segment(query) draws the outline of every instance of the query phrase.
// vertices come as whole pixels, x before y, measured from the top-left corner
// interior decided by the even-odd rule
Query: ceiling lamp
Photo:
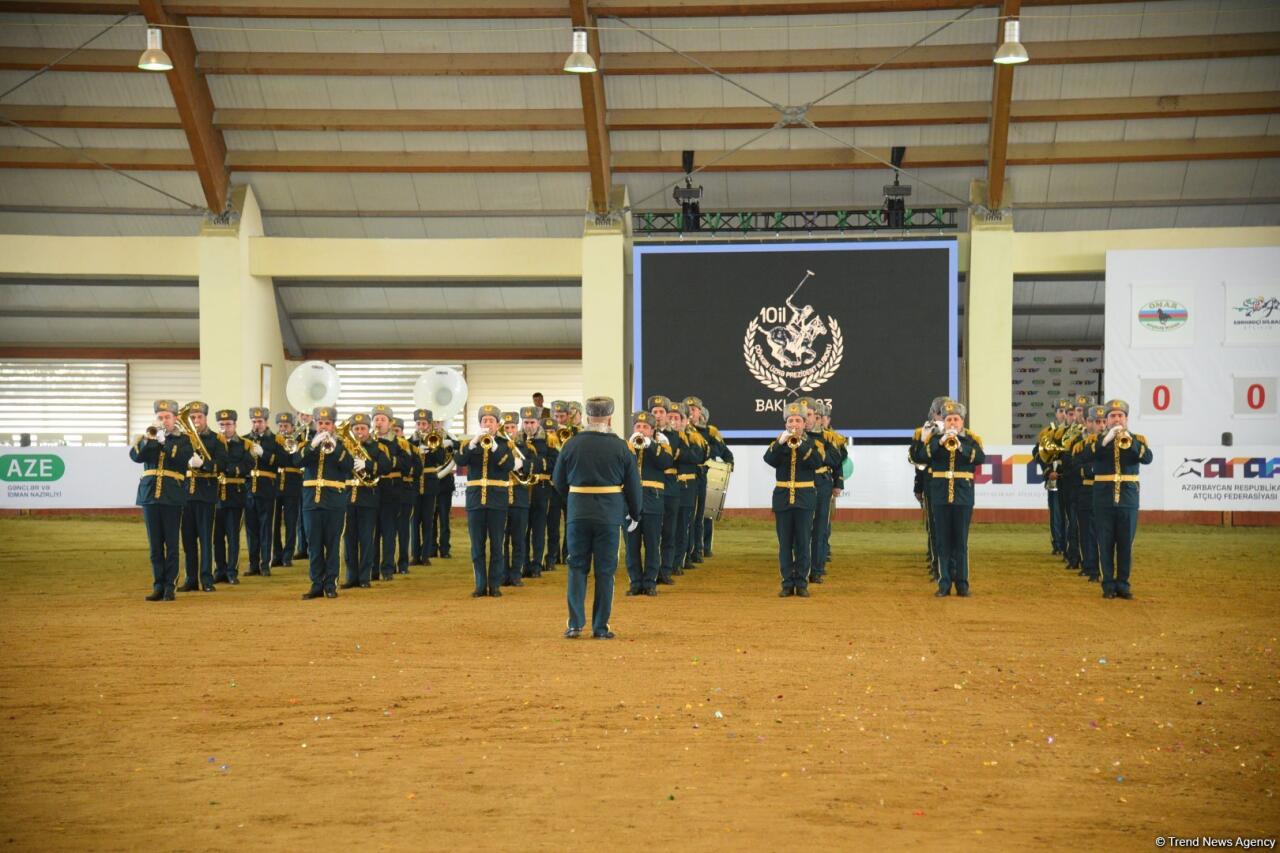
[[[138,69],[152,71],[168,71],[173,69],[173,63],[162,47],[162,30],[154,27],[147,27],[147,48],[141,55],[138,62]]]
[[[572,45],[572,50],[563,67],[564,71],[577,74],[596,73],[598,69],[594,60],[588,51],[588,35],[586,30],[577,28],[573,30]]]
[[[993,59],[993,63],[1005,65],[1021,64],[1029,61],[1029,56],[1025,48],[1020,41],[1020,23],[1016,18],[1005,21],[1004,41],[998,49]]]

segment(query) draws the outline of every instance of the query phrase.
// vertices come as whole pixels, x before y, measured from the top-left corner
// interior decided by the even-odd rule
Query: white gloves
[[[654,435],[654,439],[658,444],[665,445],[669,445],[669,440],[665,434],[660,431],[656,431]]]
[[[314,448],[323,443],[328,436],[328,432],[317,432],[312,438],[310,444]]]
[[[442,446],[447,448],[452,447],[454,443],[451,437],[445,435],[442,440]]]
[[[158,429],[155,440],[162,445],[165,443],[166,437],[166,432],[162,429]]]
[[[255,443],[251,445],[251,452],[254,457],[260,458],[264,452],[262,447],[260,443]]]
[[[193,453],[188,462],[189,468],[196,469],[203,467],[204,462],[203,458],[197,454]]]
[[[945,436],[950,437],[958,437],[958,431],[954,429],[947,429],[944,434]]]
[[[475,435],[471,440],[467,446],[471,449],[475,449],[478,445],[480,439],[480,435]]]
[[[788,431],[783,431],[779,436],[776,441],[780,444],[785,444],[792,434]]]
[[[353,468],[355,472],[359,473],[364,471],[366,467],[366,463],[364,459],[360,457],[356,457],[353,462]]]
[[[639,524],[639,520],[633,520],[628,515],[627,519],[627,533],[632,533],[638,528]]]
[[[524,459],[516,456],[514,463],[513,470],[516,471],[520,471],[523,467]]]
[[[646,437],[642,437],[641,445],[642,449],[646,449],[650,447],[653,443],[652,439]]]
[[[1116,436],[1122,428],[1118,425],[1112,427],[1108,430],[1103,438],[1102,442],[1104,446],[1108,445]]]

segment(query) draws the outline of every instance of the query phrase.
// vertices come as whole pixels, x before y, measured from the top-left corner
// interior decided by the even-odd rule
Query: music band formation
[[[308,413],[275,415],[260,406],[249,410],[250,432],[240,435],[236,410],[215,410],[216,431],[210,429],[206,402],[155,401],[156,422],[130,446],[130,458],[144,466],[137,492],[149,540],[154,585],[148,601],[174,600],[175,592],[216,591],[216,584],[240,584],[240,526],[248,539],[246,576],[270,576],[272,568],[308,558],[311,584],[303,599],[336,598],[340,589],[366,588],[450,554],[450,512],[458,467],[466,472],[466,510],[476,597],[501,597],[501,587],[517,587],[568,560],[570,625],[566,637],[583,631],[586,575],[593,562],[597,578],[592,636],[607,636],[619,540],[624,526],[629,595],[656,595],[657,588],[710,557],[715,528],[707,513],[708,472],[719,473],[723,491],[733,457],[697,396],[678,402],[654,396],[651,410],[635,414],[631,438],[624,442],[611,432],[613,405],[609,398],[591,398],[585,408],[577,402],[555,401],[548,410],[536,394],[533,405],[509,413],[489,404],[477,408],[479,432],[470,438],[454,438],[428,409],[416,409],[410,436],[389,406],[378,405],[340,421],[333,406],[317,406]],[[185,583],[177,587],[179,541],[185,556]],[[340,561],[347,567],[343,584],[338,584]]]
[[[1054,420],[1039,432],[1033,456],[1043,473],[1048,500],[1052,555],[1060,555],[1067,567],[1092,582],[1100,581],[1104,599],[1133,598],[1130,585],[1133,542],[1137,531],[1139,500],[1139,466],[1153,462],[1153,454],[1145,436],[1128,432],[1129,404],[1117,398],[1096,406],[1086,394],[1058,400]],[[944,396],[932,400],[925,425],[915,430],[907,457],[916,469],[914,492],[924,511],[929,571],[939,597],[969,595],[968,537],[974,504],[974,472],[985,459],[981,438],[964,427],[965,405]]]
[[[216,583],[239,584],[240,524],[247,535],[247,576],[270,576],[272,568],[308,558],[311,584],[303,599],[336,598],[340,589],[366,588],[450,554],[450,513],[457,469],[466,471],[465,504],[474,578],[473,597],[495,597],[568,561],[568,638],[584,632],[586,577],[595,569],[592,636],[612,637],[609,622],[620,539],[624,546],[629,595],[651,595],[712,555],[714,525],[733,463],[733,455],[698,396],[678,402],[657,394],[631,420],[632,435],[625,442],[612,432],[613,400],[604,397],[543,407],[537,403],[512,413],[487,404],[477,409],[479,433],[455,439],[428,408],[414,410],[412,434],[386,404],[341,420],[331,404],[274,417],[262,406],[249,409],[251,430],[240,436],[236,410],[217,409],[212,431],[206,402],[155,401],[156,422],[130,447],[130,457],[144,467],[137,491],[150,545],[153,585],[148,601],[174,600],[176,591],[216,591]],[[1040,431],[1035,457],[1045,473],[1053,551],[1082,576],[1102,583],[1104,598],[1132,598],[1129,581],[1138,507],[1138,467],[1153,460],[1147,439],[1128,431],[1128,405],[1119,399],[1095,406],[1083,395],[1059,401],[1054,422]],[[851,465],[848,441],[831,427],[831,406],[827,402],[803,397],[784,408],[784,431],[764,450],[764,461],[776,470],[771,502],[779,542],[780,597],[808,597],[810,584],[822,583],[830,558],[831,521]],[[968,538],[974,504],[974,471],[986,460],[981,438],[965,427],[965,405],[939,396],[911,440],[907,456],[916,469],[915,494],[924,511],[929,569],[939,596],[969,596]],[[185,584],[177,588],[179,540],[185,555]],[[708,506],[709,479],[720,502]],[[338,585],[340,562],[346,565],[345,581]]]

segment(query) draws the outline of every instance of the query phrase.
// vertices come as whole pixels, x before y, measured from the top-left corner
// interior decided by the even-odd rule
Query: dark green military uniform
[[[974,503],[974,470],[986,460],[981,438],[965,428],[955,434],[930,434],[922,449],[917,451],[916,461],[928,463],[930,470],[929,494],[940,573],[937,596],[950,596],[953,586],[958,596],[969,596],[968,537]],[[963,417],[966,409],[959,403],[949,400],[942,404],[942,415],[958,414]],[[956,447],[947,446],[953,439]]]
[[[369,588],[378,571],[378,554],[374,544],[378,521],[379,496],[378,491],[378,476],[381,466],[390,464],[380,443],[368,434],[361,445],[367,458],[364,470],[359,474],[355,474],[348,480],[343,541],[344,560],[346,568],[345,578],[342,589]],[[360,424],[371,429],[371,417],[360,411],[347,419],[350,429]]]
[[[638,441],[634,435],[628,445],[635,458],[635,462],[640,478],[643,495],[639,526],[625,535],[625,560],[630,583],[627,595],[655,595],[660,572],[662,526],[665,507],[666,472],[675,462],[669,446],[642,436]],[[652,427],[655,423],[655,417],[648,412],[637,412],[633,418],[633,425],[647,424]]]
[[[218,479],[225,463],[225,453],[222,445],[211,430],[206,428],[196,437],[188,436],[194,456],[201,456],[201,465],[187,468],[186,496],[181,523],[181,535],[185,561],[185,582],[179,590],[186,592],[200,590],[211,592],[215,590],[213,564],[214,512],[218,497]],[[188,405],[191,412],[199,412],[208,417],[209,405],[200,401],[194,401]]]
[[[681,402],[673,408],[684,416],[686,422],[678,437],[682,446],[676,447],[676,441],[672,441],[673,455],[676,461],[677,477],[680,498],[676,544],[673,569],[690,570],[695,564],[690,561],[690,540],[697,534],[694,518],[699,491],[698,475],[705,472],[703,465],[711,447],[698,431],[687,423],[689,407]]]
[[[1081,556],[1081,567],[1079,574],[1092,582],[1100,581],[1099,558],[1093,508],[1094,466],[1093,462],[1100,434],[1090,425],[1090,432],[1074,445],[1071,454],[1070,466],[1078,480],[1076,495],[1076,512],[1079,535],[1079,549]],[[1089,408],[1088,420],[1106,420],[1106,407],[1094,405]]]
[[[566,443],[558,459],[553,475],[553,484],[567,507],[566,532],[569,574],[567,588],[568,619],[565,634],[567,638],[577,637],[586,625],[585,598],[588,574],[594,567],[595,587],[592,615],[592,637],[607,639],[614,637],[609,627],[620,530],[626,520],[629,532],[638,525],[642,508],[641,480],[634,458],[624,441],[610,431],[605,423],[595,422]],[[606,397],[593,397],[587,400],[587,418],[603,419],[611,416],[614,408],[613,399]]]
[[[270,566],[290,566],[298,543],[297,530],[301,512],[302,470],[300,466],[298,451],[293,454],[285,454],[288,460],[280,466],[275,512],[273,518],[272,541],[273,555]],[[295,419],[291,412],[279,412],[275,417],[278,440],[283,453],[285,441],[293,441],[300,452],[301,444],[296,434]]]
[[[130,458],[144,467],[137,490],[136,504],[142,508],[149,546],[149,553],[153,574],[152,593],[146,599],[152,601],[173,600],[178,572],[179,531],[182,509],[185,502],[185,473],[191,453],[190,443],[179,433],[157,432],[156,437],[140,436],[130,448]],[[154,413],[167,412],[176,414],[180,409],[174,400],[157,400],[154,405]]]
[[[309,550],[303,521],[301,500],[299,498],[297,518],[297,542],[296,549],[293,555],[293,559],[309,559]],[[299,447],[310,441],[314,434],[313,422],[309,413],[298,413],[295,439]]]
[[[245,575],[270,575],[271,547],[271,534],[278,488],[279,468],[290,464],[290,459],[280,446],[269,428],[260,433],[252,431],[243,437],[250,450],[251,464],[246,498],[245,523],[248,552],[248,568]],[[252,407],[249,411],[250,419],[270,420],[270,410],[264,407]]]
[[[535,473],[530,458],[534,451],[524,442],[520,416],[517,412],[503,412],[501,416],[501,435],[505,435],[515,456],[512,470],[509,475],[508,504],[503,545],[505,573],[503,586],[523,586],[522,578],[527,558],[527,542],[529,515]]]
[[[1108,598],[1131,598],[1130,579],[1132,556],[1132,547],[1138,525],[1140,465],[1153,462],[1153,454],[1145,436],[1109,428],[1096,443],[1093,462],[1094,482],[1092,495],[1095,527],[1100,557],[1103,595]],[[1121,400],[1111,400],[1106,404],[1109,420],[1112,411],[1128,415],[1129,405]]]
[[[440,446],[432,447],[428,437],[432,435],[431,423],[434,419],[433,413],[427,409],[415,409],[414,420],[419,426],[409,439],[417,458],[415,466],[416,488],[414,492],[415,506],[410,536],[410,565],[430,565],[428,544],[434,534],[436,503],[439,486],[438,472],[444,458],[444,451]],[[426,430],[421,427],[423,423],[427,424]]]
[[[556,564],[564,562],[564,539],[562,522],[565,516],[565,506],[558,492],[553,487],[548,494],[548,511],[546,529],[546,556],[543,563],[545,571],[553,571]],[[571,414],[569,402],[561,400],[553,400],[551,407],[555,428],[548,428],[548,442],[559,454],[566,440],[558,436],[561,429],[567,428],[576,433],[569,421]]]
[[[549,506],[553,490],[550,480],[559,451],[552,445],[551,436],[555,430],[554,419],[538,417],[526,417],[526,413],[537,413],[537,407],[527,407],[521,410],[522,421],[538,420],[540,425],[536,433],[531,436],[526,434],[526,444],[534,450],[529,463],[533,465],[534,484],[531,492],[530,503],[527,557],[523,572],[525,577],[541,577],[548,525]]]
[[[509,473],[513,470],[514,460],[510,444],[504,437],[490,436],[492,443],[488,448],[481,443],[482,435],[478,435],[456,452],[457,466],[467,468],[466,501],[474,579],[473,597],[501,597],[499,588],[505,576],[503,549],[508,503]],[[483,427],[485,418],[493,418],[495,423],[502,417],[499,408],[491,404],[479,407],[478,416]]]
[[[1065,525],[1059,484],[1050,478],[1050,474],[1056,474],[1061,464],[1059,442],[1066,429],[1065,417],[1067,408],[1071,405],[1071,400],[1064,398],[1057,401],[1054,421],[1045,426],[1039,433],[1034,451],[1036,459],[1045,477],[1045,485],[1047,496],[1052,553],[1058,555],[1065,555]]]
[[[405,426],[402,418],[396,417],[393,421],[393,429],[396,435],[395,442],[402,455],[402,475],[400,479],[400,502],[397,517],[395,570],[397,574],[407,574],[410,560],[410,539],[418,504],[418,484],[421,478],[423,466],[422,458],[412,443],[404,436]]]
[[[346,512],[348,482],[354,475],[354,460],[340,441],[334,440],[332,447],[323,441],[316,443],[314,438],[300,449],[299,456],[304,471],[302,496],[304,520],[308,528],[308,542],[310,550],[310,590],[302,598],[336,597],[340,558],[339,549]],[[316,407],[312,413],[315,421],[336,421],[336,411],[331,407]]]
[[[683,572],[682,568],[674,564],[679,532],[679,520],[681,493],[678,471],[675,462],[676,454],[686,445],[678,432],[666,427],[666,418],[673,406],[671,400],[663,395],[651,395],[647,401],[647,408],[654,417],[655,431],[654,437],[657,442],[666,444],[672,455],[672,462],[664,472],[663,512],[660,539],[659,584],[669,585],[675,583],[671,575]]]
[[[224,450],[225,460],[218,481],[218,501],[214,514],[214,583],[238,584],[241,527],[245,502],[247,472],[251,468],[250,456],[243,439],[234,433],[229,438],[219,430],[217,438]],[[216,420],[220,423],[226,421],[231,423],[234,431],[237,414],[235,410],[223,409],[216,412]]]
[[[375,535],[375,553],[380,554],[379,564],[381,580],[392,581],[397,570],[396,540],[399,527],[400,508],[403,497],[402,479],[410,469],[411,463],[408,453],[402,451],[393,429],[394,415],[390,406],[380,404],[373,406],[370,417],[374,419],[375,432],[378,425],[377,416],[385,416],[387,421],[385,434],[375,436],[381,452],[377,455],[379,472],[378,499],[378,522]]]
[[[814,482],[815,472],[823,463],[823,456],[816,448],[814,439],[802,430],[775,439],[764,452],[764,461],[775,469],[775,486],[772,493],[772,507],[779,546],[779,565],[781,580],[780,597],[793,595],[808,596],[814,507],[816,503]],[[805,407],[799,403],[791,403],[786,407],[784,420],[794,417],[804,417]]]

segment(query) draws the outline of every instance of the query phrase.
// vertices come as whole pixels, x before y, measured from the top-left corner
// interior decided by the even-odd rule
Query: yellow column
[[[606,224],[591,222],[585,230],[582,242],[582,341],[583,391],[585,396],[610,396],[616,401],[612,428],[620,435],[627,436],[629,411],[627,396],[626,272],[627,238],[626,219]],[[621,188],[615,187],[613,209],[624,209],[625,197]]]
[[[231,202],[240,219],[226,226],[206,221],[199,238],[199,322],[202,395],[212,408],[229,407],[238,409],[242,424],[247,420],[247,408],[265,403],[275,412],[288,407],[284,398],[285,362],[272,278],[250,274],[250,238],[263,235],[261,212],[250,187],[234,188]],[[262,400],[263,365],[271,369],[269,400]]]
[[[969,426],[988,444],[1012,443],[1012,341],[1014,237],[1011,221],[988,223],[972,219],[968,271],[968,298],[965,309],[966,332],[964,340]]]

